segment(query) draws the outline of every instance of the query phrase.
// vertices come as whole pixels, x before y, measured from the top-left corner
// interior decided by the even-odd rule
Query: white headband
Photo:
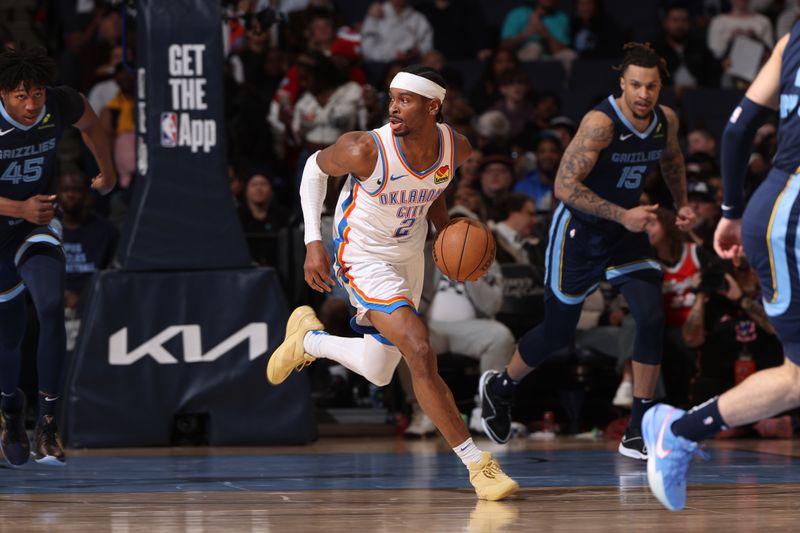
[[[393,79],[389,88],[394,88],[407,90],[431,99],[437,99],[442,103],[445,99],[446,91],[442,86],[432,81],[421,76],[406,72],[399,72]]]

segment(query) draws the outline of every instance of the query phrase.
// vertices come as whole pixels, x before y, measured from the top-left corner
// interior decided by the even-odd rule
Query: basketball
[[[456,281],[475,281],[484,276],[495,260],[496,245],[491,231],[481,222],[465,218],[460,218],[451,222],[438,234],[433,246],[433,257],[436,265],[441,272],[450,279]]]

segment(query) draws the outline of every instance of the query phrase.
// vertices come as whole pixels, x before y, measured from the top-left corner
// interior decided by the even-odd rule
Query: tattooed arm
[[[706,297],[703,293],[698,292],[694,303],[687,318],[682,327],[682,336],[687,346],[691,348],[699,348],[705,341],[705,325],[704,321],[705,307],[705,301]]]
[[[766,332],[772,335],[776,334],[774,328],[770,322],[762,305],[757,301],[745,296],[743,296],[740,301],[740,306],[757,325]]]
[[[556,197],[568,205],[587,213],[618,222],[621,222],[625,209],[600,197],[582,183],[597,162],[600,152],[610,144],[613,138],[614,126],[612,120],[603,113],[591,110],[583,119],[575,136],[566,149],[562,157],[555,180],[554,191]]]
[[[668,121],[668,135],[667,142],[660,161],[660,167],[662,176],[673,197],[678,213],[676,219],[676,225],[683,231],[689,231],[694,224],[696,217],[692,209],[688,206],[685,163],[678,141],[679,120],[674,111],[668,107],[660,106]]]
[[[582,183],[591,171],[598,159],[600,152],[610,144],[613,138],[614,128],[612,120],[603,113],[591,110],[583,119],[577,133],[563,154],[555,180],[554,191],[555,197],[568,205],[583,212],[620,223],[630,231],[639,232],[643,231],[649,221],[655,218],[653,206],[641,206],[628,210],[599,196]]]

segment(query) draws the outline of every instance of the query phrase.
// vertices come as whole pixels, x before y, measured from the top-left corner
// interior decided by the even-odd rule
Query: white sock
[[[395,368],[399,362],[401,355],[396,347],[383,345],[372,337],[352,338],[334,336],[322,331],[311,331],[304,336],[304,349],[310,355],[335,361],[352,371],[357,373],[377,385],[381,386],[385,385],[390,381]]]
[[[472,463],[479,463],[482,457],[482,452],[475,444],[472,438],[469,438],[458,446],[452,449],[457,454],[466,467],[467,466]]]

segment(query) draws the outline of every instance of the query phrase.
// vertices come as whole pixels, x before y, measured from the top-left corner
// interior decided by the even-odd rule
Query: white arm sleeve
[[[300,196],[305,228],[304,239],[305,244],[318,240],[322,240],[320,225],[323,205],[326,194],[328,177],[320,168],[317,163],[318,150],[309,157],[305,165],[300,186]]]

